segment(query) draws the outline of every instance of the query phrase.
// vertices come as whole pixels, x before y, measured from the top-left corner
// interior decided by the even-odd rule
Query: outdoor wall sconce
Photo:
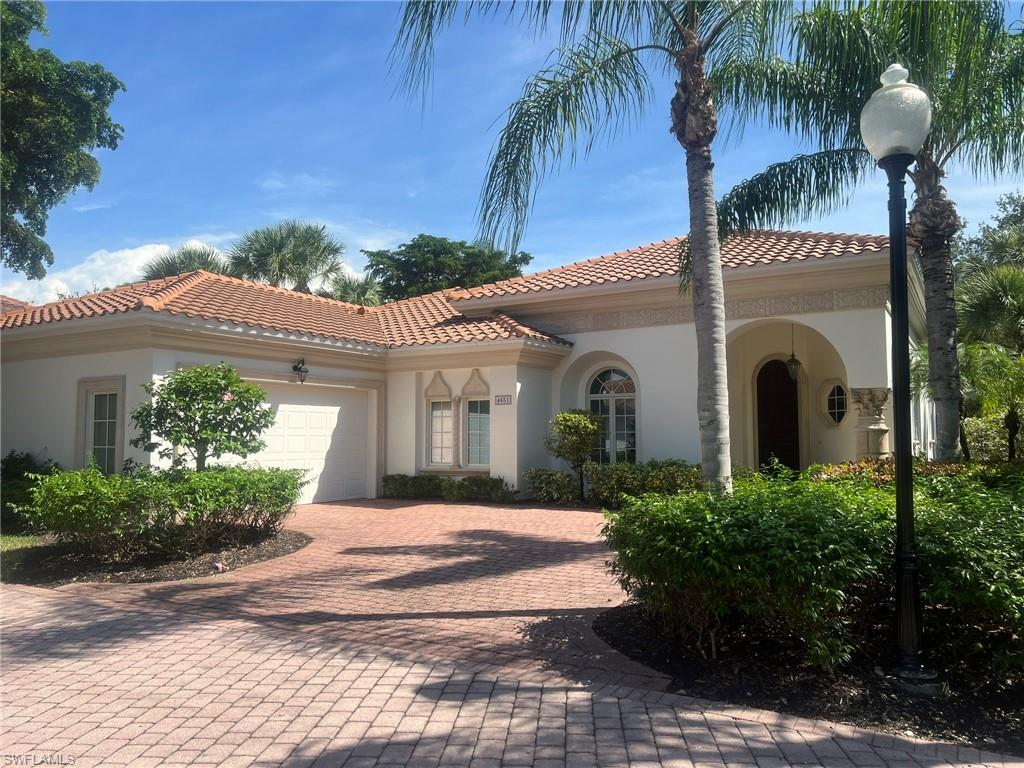
[[[309,368],[306,367],[304,359],[302,359],[292,366],[292,370],[298,377],[299,383],[304,383],[309,373]]]
[[[791,354],[789,358],[785,363],[791,380],[796,381],[802,364],[799,359],[795,356],[795,326],[791,324]]]

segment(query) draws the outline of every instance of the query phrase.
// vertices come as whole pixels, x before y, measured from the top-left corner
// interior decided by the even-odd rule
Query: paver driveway
[[[974,750],[920,742],[665,694],[666,679],[604,647],[588,630],[592,614],[624,598],[605,570],[606,552],[598,539],[601,516],[587,511],[374,502],[303,507],[290,524],[314,537],[313,543],[293,555],[209,578],[153,585],[75,585],[52,591],[10,586],[3,590],[3,762],[62,758],[79,766],[196,764],[233,766],[508,765],[884,765],[1011,764],[1012,760]]]

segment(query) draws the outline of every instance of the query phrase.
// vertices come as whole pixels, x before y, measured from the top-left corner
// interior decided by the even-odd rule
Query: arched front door
[[[764,364],[758,374],[756,383],[757,397],[757,416],[758,466],[765,466],[773,456],[781,463],[795,470],[800,470],[798,395],[797,382],[790,377],[786,364],[780,360],[771,360]]]

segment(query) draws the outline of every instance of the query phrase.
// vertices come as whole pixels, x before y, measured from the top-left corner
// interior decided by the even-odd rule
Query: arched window
[[[600,446],[594,455],[594,461],[602,463],[636,462],[636,387],[630,376],[620,369],[610,368],[598,373],[591,381],[588,392],[588,405],[591,412],[599,417],[601,423]]]

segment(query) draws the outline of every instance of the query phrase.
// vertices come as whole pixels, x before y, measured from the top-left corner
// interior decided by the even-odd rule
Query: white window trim
[[[464,412],[463,416],[464,432],[464,453],[465,453],[463,466],[471,468],[482,469],[489,468],[490,464],[491,448],[490,439],[492,432],[491,428],[492,424],[491,421],[492,411],[490,407],[491,403],[489,396],[462,397]],[[470,458],[469,419],[469,404],[472,402],[484,402],[488,404],[488,444],[487,448],[488,458],[488,463],[471,463]]]
[[[75,461],[77,467],[87,467],[91,457],[91,447],[89,443],[92,432],[92,425],[88,423],[92,413],[90,402],[93,396],[99,394],[117,394],[117,424],[115,446],[115,471],[119,471],[124,459],[124,437],[126,428],[125,415],[125,376],[81,378],[78,382],[76,417]]]
[[[852,398],[850,390],[846,383],[836,378],[832,378],[823,382],[818,391],[817,412],[821,420],[828,428],[837,429],[843,426],[849,417],[852,409]],[[828,412],[828,397],[834,386],[839,386],[844,390],[846,397],[846,410],[842,419],[837,423]]]
[[[456,415],[456,404],[451,398],[429,398],[427,402],[427,446],[426,464],[431,467],[440,468],[450,468],[455,466],[456,450],[456,433],[455,429]],[[433,407],[434,403],[447,403],[450,409],[450,413],[451,449],[452,460],[448,462],[438,462],[433,460],[433,449],[434,445],[433,430]]]
[[[612,421],[612,431],[614,435],[614,400],[619,399],[633,399],[634,414],[634,462],[624,462],[636,464],[640,462],[639,438],[640,434],[639,425],[639,393],[636,375],[632,370],[617,363],[613,363],[600,366],[593,370],[584,382],[585,411],[591,412],[591,401],[596,400],[605,400],[610,402],[610,417]],[[594,381],[601,374],[609,370],[617,370],[627,375],[633,384],[634,390],[632,394],[609,394],[593,395],[590,391]],[[617,452],[609,451],[609,464],[621,463],[617,459]]]

